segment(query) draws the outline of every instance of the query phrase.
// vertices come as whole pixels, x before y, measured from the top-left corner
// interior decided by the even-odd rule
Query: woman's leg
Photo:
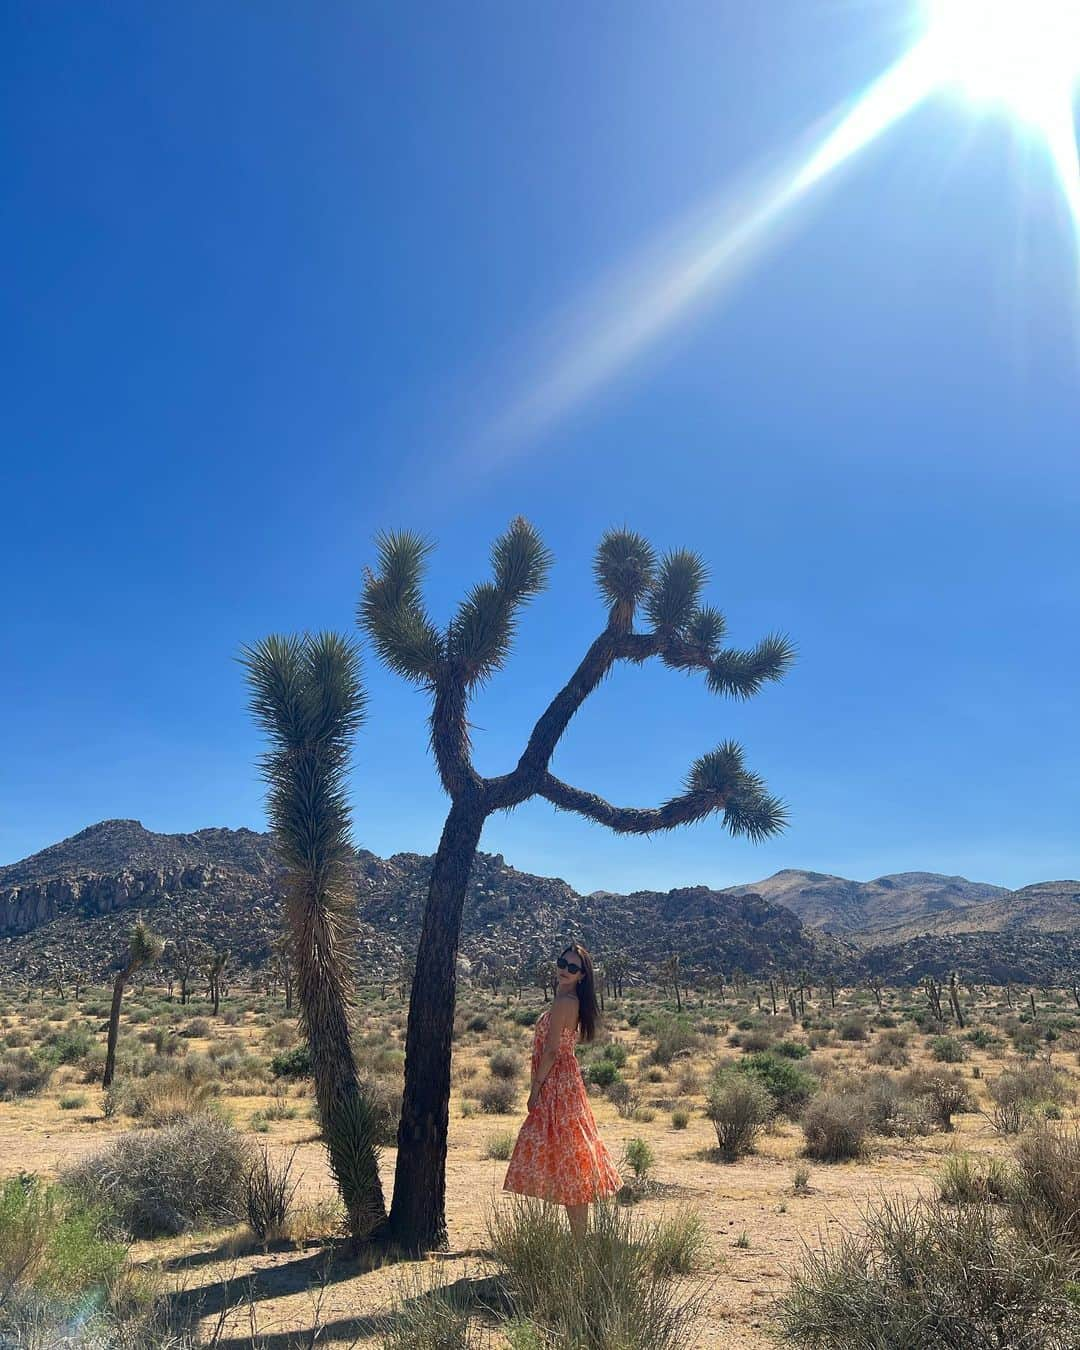
[[[584,1237],[587,1229],[588,1209],[588,1204],[566,1205],[571,1233],[578,1240]]]

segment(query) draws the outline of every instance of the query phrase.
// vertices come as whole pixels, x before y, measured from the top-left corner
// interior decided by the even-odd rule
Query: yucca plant
[[[452,802],[431,873],[412,989],[407,1033],[404,1095],[389,1236],[411,1250],[446,1244],[444,1202],[451,1046],[462,908],[471,869],[486,818],[538,796],[620,833],[645,834],[671,829],[721,811],[729,832],[759,841],[776,833],[786,824],[786,807],[767,793],[761,779],[744,766],[742,748],[729,740],[693,763],[682,792],[654,809],[619,807],[555,777],[548,766],[572,717],[618,662],[640,664],[654,657],[673,670],[702,673],[711,691],[746,699],[783,673],[795,655],[785,636],[769,635],[752,652],[721,648],[726,622],[717,610],[700,603],[707,567],[697,554],[682,549],[659,558],[644,537],[624,529],[606,532],[596,553],[595,572],[608,620],[568,682],[541,715],[516,766],[500,777],[482,778],[473,766],[468,727],[469,702],[473,692],[506,663],[521,608],[544,588],[551,558],[533,525],[518,517],[492,547],[493,580],[474,586],[444,629],[437,627],[425,610],[421,585],[430,543],[409,532],[379,535],[377,568],[366,575],[357,618],[386,666],[431,695],[431,743],[440,778]],[[645,631],[634,631],[638,610],[645,614]]]
[[[360,655],[355,643],[332,632],[300,637],[274,635],[241,650],[252,693],[250,709],[275,746],[260,758],[262,776],[268,785],[268,817],[277,855],[285,869],[285,919],[291,943],[301,1023],[309,1044],[318,1109],[333,1173],[345,1206],[352,1236],[359,1239],[387,1216],[378,1171],[377,1120],[360,1079],[350,1040],[350,1021],[355,1002],[356,896],[348,865],[354,854],[345,788],[352,737],[363,721],[365,698],[360,679]]]
[[[123,995],[128,980],[139,969],[160,959],[165,945],[163,939],[150,931],[140,914],[129,935],[128,947],[114,982],[113,995],[108,1030],[106,1059],[102,1083],[103,1089],[111,1086],[115,1072],[116,1048]]]

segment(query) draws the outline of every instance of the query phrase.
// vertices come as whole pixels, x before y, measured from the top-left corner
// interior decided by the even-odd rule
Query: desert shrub
[[[915,1069],[902,1078],[902,1089],[911,1097],[923,1099],[927,1113],[935,1126],[946,1131],[952,1130],[952,1115],[974,1109],[969,1088],[957,1070],[941,1068],[933,1070]]]
[[[594,1061],[586,1067],[585,1080],[594,1086],[607,1089],[619,1079],[619,1068],[611,1059],[601,1058]]]
[[[267,1028],[264,1038],[265,1044],[276,1049],[285,1049],[290,1047],[298,1040],[298,1032],[296,1023],[291,1020],[284,1019],[276,1022]]]
[[[767,1088],[778,1110],[790,1116],[796,1116],[817,1088],[817,1081],[809,1074],[799,1069],[789,1060],[777,1056],[771,1052],[745,1056],[735,1064],[735,1070],[757,1079]]]
[[[868,1038],[869,1032],[865,1018],[859,1014],[852,1014],[843,1018],[839,1024],[838,1033],[840,1040],[848,1042],[855,1042],[864,1041]]]
[[[479,1033],[488,1031],[489,1025],[489,1020],[486,1014],[477,1014],[470,1017],[466,1024],[466,1030],[470,1032]]]
[[[1020,1141],[1015,1152],[1016,1172],[1012,1218],[1017,1228],[1035,1242],[1058,1250],[1075,1281],[1080,1275],[1080,1125],[1066,1127],[1041,1125]]]
[[[963,1043],[954,1037],[950,1036],[939,1036],[931,1040],[930,1047],[933,1058],[938,1062],[953,1064],[963,1062],[967,1057],[967,1050]]]
[[[290,1210],[299,1182],[291,1177],[296,1150],[292,1151],[282,1163],[275,1162],[264,1146],[250,1165],[246,1177],[246,1212],[249,1225],[260,1241],[267,1242],[285,1235]]]
[[[806,1155],[822,1161],[839,1161],[859,1157],[863,1152],[869,1128],[869,1118],[865,1099],[859,1094],[835,1092],[823,1092],[811,1100],[803,1113],[802,1122]]]
[[[684,1130],[689,1126],[690,1114],[688,1110],[684,1108],[676,1108],[671,1112],[672,1128],[679,1130]]]
[[[61,1110],[77,1110],[83,1108],[87,1102],[86,1094],[80,1093],[62,1095],[59,1100],[59,1106]]]
[[[762,1052],[769,1049],[774,1039],[774,1033],[769,1029],[762,1026],[754,1026],[747,1030],[734,1032],[728,1038],[729,1044],[750,1053]]]
[[[687,1096],[695,1094],[701,1090],[701,1081],[699,1075],[692,1065],[688,1063],[684,1063],[677,1073],[676,1084],[678,1091],[681,1095]]]
[[[655,1155],[651,1147],[646,1140],[640,1137],[635,1137],[628,1141],[624,1150],[623,1161],[639,1180],[646,1177],[655,1164]]]
[[[804,1164],[796,1164],[793,1173],[793,1194],[803,1196],[810,1194],[810,1169]]]
[[[664,1081],[666,1077],[665,1070],[656,1064],[647,1068],[644,1076],[646,1081],[650,1083],[659,1083]]]
[[[1072,1350],[1080,1333],[1080,1311],[1068,1298],[1065,1282],[1055,1264],[997,1221],[992,1207],[982,1204],[948,1206],[939,1201],[888,1199],[868,1212],[864,1229],[845,1229],[834,1244],[809,1251],[780,1309],[785,1342],[807,1350],[1005,1350]]]
[[[990,1095],[999,1106],[1018,1102],[1023,1103],[1030,1108],[1036,1104],[1049,1102],[1060,1105],[1076,1101],[1076,1093],[1065,1076],[1044,1062],[1034,1062],[1003,1071],[989,1086]]]
[[[685,1350],[704,1302],[701,1293],[685,1294],[686,1283],[673,1281],[669,1274],[701,1256],[700,1246],[691,1228],[666,1232],[610,1200],[592,1206],[588,1241],[580,1245],[565,1241],[564,1223],[555,1206],[532,1205],[516,1196],[493,1211],[488,1221],[488,1244],[506,1273],[506,1285],[515,1318],[545,1329],[543,1338],[514,1342],[523,1347],[573,1346],[591,1350]]]
[[[518,1056],[505,1049],[499,1049],[492,1053],[489,1059],[489,1068],[493,1077],[513,1081],[519,1076],[522,1070],[522,1063]]]
[[[614,1104],[619,1115],[625,1119],[633,1118],[634,1113],[641,1103],[639,1094],[632,1088],[630,1084],[619,1078],[608,1087],[605,1091],[607,1097]]]
[[[997,1043],[997,1038],[987,1029],[983,1027],[976,1027],[965,1032],[964,1039],[977,1048],[985,1050]]]
[[[295,1079],[311,1077],[313,1072],[310,1047],[305,1043],[280,1052],[270,1059],[270,1071],[273,1077]]]
[[[655,1043],[649,1052],[648,1058],[653,1064],[668,1066],[677,1054],[697,1047],[700,1042],[700,1037],[684,1017],[667,1014],[652,1017],[650,1028],[655,1038]]]
[[[0,1057],[0,1100],[8,1101],[39,1093],[49,1084],[54,1070],[53,1065],[39,1055],[27,1049],[18,1049],[4,1052]]]
[[[831,1044],[832,1040],[832,1030],[824,1028],[813,1028],[808,1033],[807,1042],[809,1047],[812,1051],[823,1048]]]
[[[234,1223],[244,1216],[250,1159],[245,1141],[229,1123],[203,1113],[188,1120],[177,1120],[156,1131],[138,1131],[119,1137],[107,1150],[79,1162],[65,1176],[65,1181],[92,1202],[110,1202],[126,1235],[135,1238],[178,1234],[199,1225]]]
[[[515,1137],[513,1133],[508,1131],[503,1131],[487,1136],[484,1147],[484,1156],[489,1159],[506,1161],[511,1157],[515,1143]]]
[[[907,1036],[902,1032],[893,1030],[882,1033],[867,1050],[866,1061],[869,1065],[882,1068],[905,1068],[909,1062],[909,1053],[906,1047]]]
[[[390,1311],[374,1319],[374,1329],[379,1337],[377,1350],[481,1350],[487,1339],[483,1328],[474,1317],[477,1309],[473,1295],[462,1286],[465,1282],[445,1283],[434,1268],[421,1266],[404,1271],[395,1280]],[[540,1342],[522,1342],[528,1350],[541,1350]]]
[[[516,1085],[510,1080],[491,1078],[480,1089],[479,1099],[481,1110],[489,1114],[509,1114],[514,1111],[517,1097]]]
[[[1012,1192],[1011,1171],[1005,1163],[993,1157],[977,1159],[966,1153],[949,1156],[944,1160],[938,1183],[939,1198],[946,1203],[958,1203],[1003,1202],[1009,1199]]]
[[[540,1016],[540,1011],[535,1009],[527,1008],[517,1008],[510,1015],[511,1020],[518,1025],[525,1027],[533,1026]]]
[[[0,1306],[18,1286],[67,1302],[80,1295],[99,1294],[117,1276],[126,1258],[126,1249],[111,1238],[109,1208],[102,1204],[91,1204],[65,1187],[45,1184],[33,1175],[21,1174],[0,1182],[0,1283],[5,1293]]]
[[[625,1044],[617,1041],[606,1041],[600,1050],[600,1057],[613,1063],[620,1068],[626,1065],[628,1055],[628,1050]]]
[[[71,1065],[80,1063],[94,1048],[95,1042],[88,1029],[82,1024],[73,1020],[61,1031],[52,1033],[46,1040],[47,1056],[56,1064]]]
[[[217,1084],[191,1080],[181,1075],[172,1073],[155,1075],[142,1079],[125,1078],[113,1083],[104,1095],[103,1106],[106,1117],[112,1118],[122,1113],[151,1126],[160,1126],[179,1118],[185,1118],[208,1109],[214,1094],[217,1090]]]
[[[185,1038],[198,1039],[206,1039],[212,1036],[212,1027],[210,1021],[204,1017],[195,1017],[182,1028],[179,1034]]]
[[[788,1059],[799,1060],[807,1057],[810,1053],[810,1047],[805,1043],[789,1039],[782,1039],[775,1042],[771,1048],[772,1053]]]
[[[750,1074],[740,1074],[728,1069],[717,1074],[709,1085],[705,1112],[714,1125],[721,1154],[728,1162],[752,1152],[759,1133],[775,1109],[774,1098],[761,1078]]]

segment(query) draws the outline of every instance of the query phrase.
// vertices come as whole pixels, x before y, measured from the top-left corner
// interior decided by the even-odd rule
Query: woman
[[[536,1022],[531,1065],[532,1078],[527,1117],[520,1130],[502,1189],[565,1205],[572,1234],[579,1239],[586,1232],[589,1203],[617,1192],[623,1182],[597,1132],[574,1050],[575,1033],[580,1027],[580,1040],[592,1042],[598,1018],[591,956],[585,948],[574,942],[557,958],[558,990],[552,1005]]]

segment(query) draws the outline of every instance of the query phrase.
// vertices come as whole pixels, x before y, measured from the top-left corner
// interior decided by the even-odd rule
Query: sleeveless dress
[[[599,1135],[574,1051],[576,1026],[563,1029],[554,1064],[540,1089],[538,1103],[521,1126],[502,1189],[566,1205],[586,1204],[619,1191],[623,1181]],[[551,1013],[549,1007],[536,1022],[531,1067],[534,1074],[543,1054]]]

